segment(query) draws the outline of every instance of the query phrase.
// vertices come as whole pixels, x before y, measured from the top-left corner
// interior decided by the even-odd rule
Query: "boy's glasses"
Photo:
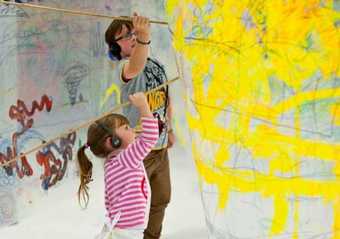
[[[116,39],[115,40],[116,42],[123,39],[125,40],[129,40],[134,36],[136,36],[136,33],[131,31],[128,32],[124,35],[120,37],[119,37]]]

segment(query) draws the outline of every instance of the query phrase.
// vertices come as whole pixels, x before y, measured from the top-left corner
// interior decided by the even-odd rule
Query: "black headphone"
[[[96,122],[96,123],[99,127],[105,131],[110,134],[111,140],[111,146],[116,149],[120,147],[122,144],[122,140],[115,134],[108,127],[103,124],[99,122]]]
[[[117,42],[114,42],[110,47],[109,49],[108,56],[112,61],[118,61],[122,59],[120,52],[121,54],[121,48]]]

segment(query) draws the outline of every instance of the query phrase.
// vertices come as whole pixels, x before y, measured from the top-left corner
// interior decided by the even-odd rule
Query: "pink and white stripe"
[[[145,180],[147,176],[142,161],[156,144],[159,136],[158,121],[154,118],[147,118],[141,118],[142,132],[136,140],[125,149],[118,154],[107,159],[104,166],[105,186],[105,204],[108,216],[112,221],[116,214],[120,213],[120,217],[115,226],[117,228],[126,229],[140,227],[145,227],[145,217],[147,205],[147,200],[150,194],[148,190],[147,180]]]

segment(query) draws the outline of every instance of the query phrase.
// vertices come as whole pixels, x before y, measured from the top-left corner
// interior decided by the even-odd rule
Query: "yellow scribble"
[[[112,83],[110,87],[107,89],[106,89],[104,97],[100,100],[100,108],[102,108],[107,102],[112,95],[115,94],[116,98],[116,102],[120,102],[120,89],[118,85],[114,83]]]
[[[301,0],[269,1],[175,0],[168,0],[167,5],[168,16],[173,16],[174,47],[191,63],[192,85],[191,99],[197,112],[186,112],[189,128],[197,139],[191,145],[198,172],[203,182],[217,186],[219,196],[217,208],[222,209],[227,206],[230,192],[236,191],[245,193],[254,192],[260,193],[262,197],[272,199],[274,211],[271,228],[268,232],[268,237],[279,235],[287,230],[289,213],[288,200],[289,196],[300,197],[322,198],[324,203],[333,205],[334,226],[324,231],[333,230],[332,238],[340,238],[340,208],[339,204],[340,186],[340,144],[332,138],[321,137],[316,125],[306,125],[302,112],[307,110],[306,105],[327,100],[329,105],[321,112],[313,112],[319,121],[324,120],[318,113],[329,118],[325,124],[331,122],[333,128],[340,126],[340,111],[338,107],[340,96],[340,86],[331,84],[335,76],[339,80],[340,32],[337,26],[340,20],[340,13],[334,9],[333,0]],[[248,151],[254,159],[267,161],[269,165],[268,172],[262,173],[249,169],[232,169],[227,163],[232,159],[229,149],[232,145]],[[300,173],[305,160],[318,160],[333,165],[331,179],[319,180],[305,177]],[[299,238],[299,221],[302,217],[299,213],[300,203],[295,202],[292,213],[294,226],[291,238]],[[213,158],[205,158],[205,144],[214,146]],[[284,178],[278,175],[291,175]],[[339,137],[334,134],[328,137]]]
[[[332,106],[334,107],[331,107],[331,111],[330,114],[333,115],[334,123],[335,125],[340,126],[340,103],[339,103],[335,105]]]

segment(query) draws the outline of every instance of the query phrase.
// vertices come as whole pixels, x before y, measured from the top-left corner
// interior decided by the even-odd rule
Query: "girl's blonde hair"
[[[92,153],[96,156],[100,158],[104,158],[111,152],[105,145],[105,140],[114,134],[115,129],[121,126],[129,123],[128,119],[124,116],[120,114],[113,113],[95,122],[89,126],[87,133],[87,143],[78,149],[77,156],[77,160],[79,165],[80,173],[80,185],[78,191],[78,200],[80,205],[82,206],[82,200],[85,204],[83,208],[87,207],[89,200],[88,184],[92,181],[92,163],[89,159],[85,153],[85,149],[89,147]],[[109,132],[109,129],[112,129],[112,132]]]

